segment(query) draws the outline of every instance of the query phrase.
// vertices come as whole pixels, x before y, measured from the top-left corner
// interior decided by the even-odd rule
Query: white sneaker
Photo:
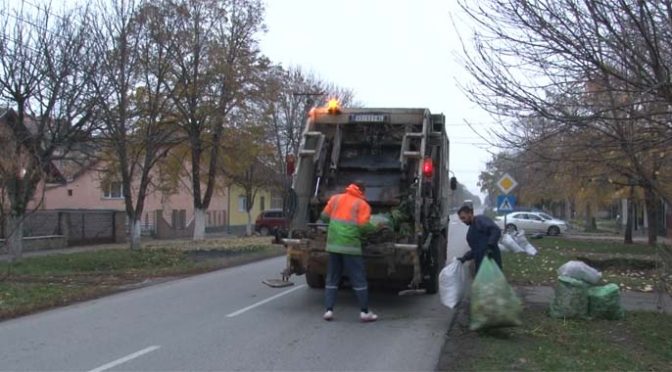
[[[372,312],[370,311],[367,313],[361,312],[360,315],[360,320],[363,322],[373,322],[377,320],[378,318],[378,316]]]
[[[333,311],[329,310],[325,312],[323,316],[323,319],[327,321],[331,321],[333,318]]]

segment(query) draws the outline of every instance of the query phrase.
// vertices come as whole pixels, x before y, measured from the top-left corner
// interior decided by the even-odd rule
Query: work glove
[[[494,252],[496,251],[497,247],[494,245],[488,245],[488,247],[486,251],[486,254],[488,258],[493,258]]]

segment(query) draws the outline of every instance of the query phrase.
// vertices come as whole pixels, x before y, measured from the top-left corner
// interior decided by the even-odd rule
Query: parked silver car
[[[562,220],[556,219],[546,213],[540,212],[513,212],[506,215],[506,227],[505,225],[504,216],[500,216],[496,217],[495,222],[499,227],[508,231],[512,231],[523,230],[527,232],[532,232],[536,233],[540,232],[550,235],[558,235],[568,230],[568,226],[566,222]]]

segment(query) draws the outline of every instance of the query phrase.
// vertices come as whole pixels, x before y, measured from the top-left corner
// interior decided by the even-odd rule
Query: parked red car
[[[276,231],[286,231],[288,228],[288,221],[284,214],[282,209],[268,209],[270,210],[263,211],[257,218],[255,222],[255,231],[259,232],[262,235],[269,235]]]

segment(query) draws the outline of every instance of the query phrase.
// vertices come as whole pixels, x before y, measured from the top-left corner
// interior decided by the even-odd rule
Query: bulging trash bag
[[[588,318],[588,292],[589,284],[581,280],[566,276],[559,276],[555,291],[555,296],[550,306],[550,316],[554,318]]]
[[[443,268],[439,275],[439,291],[441,302],[446,306],[452,309],[456,307],[462,299],[466,285],[466,273],[464,269],[464,265],[456,258],[453,258],[452,262]]]
[[[538,253],[536,248],[530,243],[529,242],[526,237],[524,231],[517,231],[513,237],[514,241],[521,247],[523,251],[529,255],[534,256]]]
[[[607,284],[609,285],[593,287],[588,290],[589,310],[589,317],[594,318],[612,320],[624,319],[624,311],[621,305],[620,298],[620,291],[618,285],[614,284]]]
[[[525,252],[523,248],[519,245],[509,233],[505,233],[502,237],[500,247],[503,247],[505,252],[521,253]]]
[[[394,229],[394,225],[392,220],[390,216],[387,214],[372,214],[370,217],[370,223],[376,226],[383,226],[392,229]]]
[[[576,279],[582,280],[589,283],[596,284],[600,281],[602,273],[597,270],[593,268],[585,263],[581,261],[569,261],[562,265],[557,271],[558,275],[570,277]]]
[[[522,303],[513,289],[508,283],[504,275],[494,260],[486,257],[482,262],[472,285],[471,294],[471,309],[470,330],[477,330],[489,328],[513,326],[521,326],[521,321]]]

